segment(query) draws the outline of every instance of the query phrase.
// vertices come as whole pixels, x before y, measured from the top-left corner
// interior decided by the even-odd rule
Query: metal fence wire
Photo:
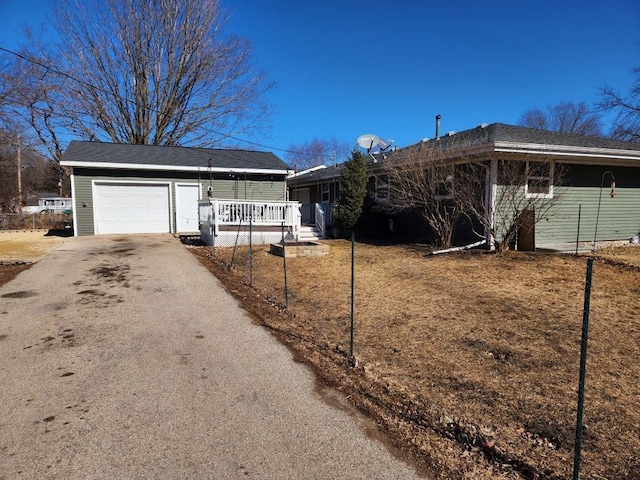
[[[0,213],[0,230],[51,229],[69,229],[73,227],[73,218],[72,214],[42,213],[31,213],[27,214],[13,213]]]

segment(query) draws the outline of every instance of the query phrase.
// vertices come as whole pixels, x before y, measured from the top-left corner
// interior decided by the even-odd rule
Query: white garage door
[[[170,232],[170,217],[169,184],[163,184],[96,183],[94,183],[94,206],[95,228],[96,234],[137,233],[161,233]]]

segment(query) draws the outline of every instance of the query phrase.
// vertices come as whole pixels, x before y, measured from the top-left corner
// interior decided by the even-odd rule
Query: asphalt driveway
[[[0,289],[0,479],[215,479],[238,478],[273,479],[418,478],[414,470],[394,457],[381,443],[367,436],[368,422],[349,410],[338,396],[327,404],[310,371],[293,361],[291,354],[262,328],[257,327],[219,283],[172,235],[78,237],[70,240]]]

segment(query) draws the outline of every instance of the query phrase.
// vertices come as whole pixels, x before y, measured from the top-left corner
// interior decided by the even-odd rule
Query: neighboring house
[[[421,142],[428,144],[438,143],[444,158],[462,163],[469,162],[485,165],[485,200],[493,209],[500,207],[495,204],[501,188],[498,172],[499,161],[520,162],[528,167],[530,163],[546,162],[551,166],[535,177],[528,178],[521,194],[544,196],[549,199],[562,192],[549,210],[537,221],[529,239],[535,248],[550,244],[593,241],[597,230],[597,241],[628,240],[640,232],[640,143],[625,142],[601,138],[580,136],[497,123],[489,125],[484,124],[472,129]],[[304,202],[325,204],[326,208],[339,199],[339,183],[341,166],[312,171],[289,178],[290,198]],[[383,154],[372,155],[368,164],[370,174],[370,196],[379,204],[386,204],[393,193],[389,188],[383,165],[402,158],[415,145]],[[423,222],[415,214],[409,223],[406,216],[391,224],[396,234],[416,238],[415,231],[428,232]],[[458,244],[468,242],[468,232],[457,232]],[[561,165],[563,174],[559,185],[554,176],[554,169]],[[615,196],[610,196],[611,181],[615,178]],[[487,242],[493,245],[493,238],[487,233]],[[529,188],[535,181],[535,191]],[[389,213],[388,219],[397,218]]]
[[[285,201],[287,196],[286,177],[289,172],[288,166],[273,153],[256,151],[120,144],[72,141],[62,156],[60,165],[70,167],[75,236],[84,235],[125,233],[194,233],[200,230],[198,204],[200,200],[217,199],[272,202]]]
[[[70,198],[63,197],[51,192],[36,192],[27,195],[27,205],[22,209],[23,213],[43,213],[70,214],[72,211],[72,199]]]

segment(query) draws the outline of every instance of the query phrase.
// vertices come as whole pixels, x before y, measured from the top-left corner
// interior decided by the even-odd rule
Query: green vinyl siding
[[[536,224],[536,244],[562,242],[588,242],[593,241],[597,222],[597,241],[618,240],[627,240],[640,232],[640,168],[620,167],[608,167],[569,165],[561,186],[556,188],[559,198],[546,218]],[[603,172],[611,172],[616,180],[615,197],[611,198],[611,175]],[[600,212],[598,216],[598,205],[600,199]]]
[[[282,201],[286,200],[285,192],[286,188],[283,176],[267,175],[222,174],[214,176],[212,184],[208,178],[202,180],[205,195],[211,183],[212,189],[212,198],[223,199],[259,200],[272,201]]]
[[[556,180],[552,208],[545,208],[545,212],[536,211],[535,240],[537,245],[550,243],[585,242],[593,241],[597,222],[597,241],[627,240],[640,232],[640,168],[626,167],[608,167],[577,165],[564,165],[560,181]],[[605,173],[602,192],[600,188],[604,172],[611,172],[616,178],[615,197],[611,198],[611,174]],[[600,198],[600,212],[598,216],[598,204]],[[505,187],[498,186],[498,198],[500,189]],[[503,232],[497,232],[498,236]]]
[[[94,214],[91,177],[86,176],[82,174],[78,174],[78,169],[73,169],[73,184],[74,190],[73,195],[74,199],[75,225],[74,223],[75,234],[81,236],[94,234]]]
[[[96,181],[136,183],[169,183],[173,210],[170,214],[172,225],[175,232],[175,183],[201,183],[201,197],[207,198],[208,186],[212,188],[212,198],[223,199],[240,199],[274,201],[282,201],[286,199],[285,195],[286,189],[285,179],[283,175],[214,174],[211,178],[203,172],[167,172],[77,168],[73,168],[74,183],[74,209],[76,213],[76,235],[94,235],[94,206],[92,192],[92,182]]]

